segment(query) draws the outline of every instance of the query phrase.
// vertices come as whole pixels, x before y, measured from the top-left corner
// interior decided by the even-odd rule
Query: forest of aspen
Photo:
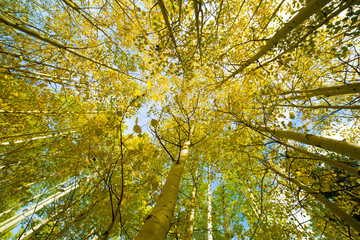
[[[326,240],[360,239],[360,0],[0,0],[0,239],[99,240],[116,239],[133,240]]]

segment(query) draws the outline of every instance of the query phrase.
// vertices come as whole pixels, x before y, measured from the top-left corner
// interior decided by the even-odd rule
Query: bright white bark
[[[25,139],[17,140],[13,142],[2,142],[0,145],[7,146],[5,145],[17,144],[25,142],[38,140],[42,139],[53,138],[57,137],[71,134],[77,132],[75,131],[68,131],[70,132],[65,132],[57,134],[53,134],[49,135],[41,136]]]
[[[290,131],[278,130],[262,127],[258,127],[259,130],[270,133],[276,137],[284,138],[289,139],[309,145],[318,147],[347,156],[354,159],[360,160],[360,145],[346,142],[326,137],[311,135],[313,134],[304,134]],[[328,163],[333,166],[341,168],[349,172],[350,174],[358,176],[360,175],[360,171],[359,170],[338,162],[325,157],[318,156],[317,154],[313,154],[315,158],[315,155],[319,159],[323,160],[323,161]],[[308,151],[300,150],[309,155],[313,155],[307,152]]]
[[[30,207],[25,209],[21,212],[14,216],[8,219],[1,223],[0,224],[0,233],[4,233],[8,231],[9,229],[28,217],[40,210],[46,206],[61,198],[74,190],[79,187],[79,183],[75,182],[70,185],[61,191],[54,194],[36,204],[35,204]],[[95,174],[94,175],[87,177],[87,181],[89,181]]]
[[[307,106],[297,105],[278,105],[276,106],[283,107],[292,107],[306,109],[360,109],[360,106],[358,105],[346,105],[342,106],[334,105],[336,106],[324,105]]]
[[[52,219],[45,219],[43,220],[37,225],[22,235],[19,239],[20,240],[25,240],[30,239],[38,232],[49,223]]]
[[[306,144],[322,148],[331,151],[347,156],[354,159],[360,160],[360,145],[346,142],[347,141],[342,141],[326,137],[318,136],[310,134],[304,134],[290,131],[276,130],[269,130],[277,136],[285,138],[290,139]]]
[[[264,62],[261,63],[262,68],[263,67],[274,61],[279,59],[286,54],[287,54],[291,52],[296,49],[299,45],[300,44],[306,41],[306,39],[318,29],[322,26],[327,23],[331,20],[336,17],[342,12],[356,3],[356,0],[347,0],[346,3],[341,6],[336,10],[329,15],[316,25],[311,27],[304,36],[303,36],[294,43],[287,47],[284,51],[273,58]]]
[[[297,98],[310,97],[323,95],[326,96],[331,96],[342,95],[346,94],[359,93],[360,91],[360,83],[355,83],[351,84],[348,84],[337,86],[326,87],[314,89],[304,90],[296,90],[283,92],[281,95],[294,94],[300,94],[303,96],[294,97],[292,98]]]
[[[357,168],[351,166],[335,160],[331,158],[326,157],[322,155],[309,152],[303,149],[301,149],[285,143],[280,143],[283,145],[292,149],[293,149],[298,152],[303,153],[313,158],[313,159],[317,159],[322,161],[325,163],[337,168],[345,170],[345,171],[354,176],[358,177],[360,172],[359,171]]]
[[[56,188],[57,188],[61,185],[63,185],[69,183],[71,180],[64,182],[50,189],[49,189],[42,193],[35,196],[30,199],[26,200],[26,201],[19,204],[1,213],[0,212],[0,217],[16,209],[29,202],[32,202],[38,198],[55,189]],[[53,173],[50,177],[54,175]]]
[[[208,204],[207,213],[207,238],[208,240],[212,240],[213,239],[212,228],[212,203],[211,186],[211,167],[209,163],[208,168],[208,175],[207,192],[207,206]]]
[[[193,235],[194,226],[195,210],[196,195],[197,191],[198,173],[198,168],[197,168],[194,174],[194,180],[191,195],[188,218],[187,223],[185,235],[184,239],[187,240],[191,240],[193,239],[192,235]]]
[[[66,195],[70,192],[74,190],[78,187],[78,183],[74,183],[69,186],[62,191],[64,192],[58,192],[47,198],[41,201],[37,204],[35,204],[29,208],[25,209],[24,211],[8,219],[0,224],[0,233],[3,233],[20,222],[43,208],[57,200]]]

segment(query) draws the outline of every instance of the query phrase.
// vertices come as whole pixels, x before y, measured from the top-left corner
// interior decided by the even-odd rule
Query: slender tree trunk
[[[36,110],[32,111],[16,111],[0,110],[0,113],[9,114],[18,114],[35,115],[41,115],[39,114],[48,115],[63,115],[76,114],[80,114],[84,115],[89,114],[97,114],[101,113],[101,111],[95,112],[76,112],[66,111],[62,112],[50,111],[40,111]],[[29,133],[28,135],[30,135]]]
[[[309,106],[293,105],[276,105],[279,107],[292,107],[306,109],[360,109],[360,106],[358,105],[348,105],[342,106],[334,105],[336,106],[322,105]]]
[[[226,209],[225,192],[225,186],[226,185],[222,184],[222,206],[223,216],[224,226],[226,237],[226,238],[230,240],[232,239],[231,234],[232,236],[231,231],[229,226],[229,222],[227,216]]]
[[[13,142],[4,142],[0,143],[0,145],[7,146],[5,145],[17,144],[32,141],[43,139],[59,137],[60,136],[65,136],[77,132],[75,131],[72,131],[68,132],[63,132],[63,133],[47,135],[43,136],[39,136],[26,139],[17,140]]]
[[[319,154],[312,153],[300,148],[281,142],[279,143],[282,145],[288,147],[296,151],[307,155],[311,157],[316,160],[318,159],[319,160],[323,161],[323,162],[332,166],[343,170],[352,175],[357,177],[360,175],[360,171],[357,168],[353,167],[350,166],[346,164],[335,160],[324,156]]]
[[[74,70],[68,69],[53,65],[45,63],[46,62],[38,61],[24,57],[22,55],[14,53],[3,51],[5,50],[1,49],[0,52],[1,53],[8,55],[9,55],[16,58],[21,59],[28,62],[37,64],[38,65],[44,66],[60,70],[71,73],[75,73],[89,79],[91,77],[87,75]]]
[[[120,73],[127,76],[131,77],[135,79],[138,79],[117,69],[97,60],[84,55],[78,52],[73,50],[73,48],[67,46],[62,43],[55,40],[51,39],[36,31],[26,26],[28,24],[14,22],[3,15],[0,15],[0,22],[2,22],[7,25],[24,33],[40,40],[47,43],[60,49],[62,49],[74,55],[104,67],[111,69]]]
[[[299,181],[294,178],[288,176],[277,170],[265,162],[265,166],[270,170],[281,177],[282,178],[294,184],[304,191],[312,196],[323,204],[324,204],[327,209],[337,216],[347,224],[350,226],[359,233],[360,233],[360,222],[355,219],[345,212],[345,211],[329,200],[324,196],[320,193],[305,185]]]
[[[56,134],[57,131],[49,130],[50,131],[36,132],[28,133],[12,135],[10,136],[1,136],[0,139],[2,140],[12,138],[23,138],[36,135],[43,135],[48,134],[48,135],[52,134]],[[64,133],[66,131],[71,132],[76,130],[72,130],[68,128],[69,129],[63,129]]]
[[[262,231],[266,231],[267,229],[266,224],[265,226],[261,220],[260,222],[261,212],[258,207],[256,203],[257,202],[254,196],[249,188],[247,190],[249,194],[249,198],[239,187],[239,189],[250,207],[255,216],[258,221],[259,219],[259,224],[260,228]]]
[[[179,161],[173,163],[170,171],[166,181],[163,187],[161,195],[151,213],[147,217],[139,233],[135,239],[138,240],[165,240],[173,219],[173,217],[178,196],[179,187],[182,175],[184,170],[184,166],[189,153],[190,139],[184,145],[181,150]]]
[[[306,97],[321,96],[319,95],[330,96],[343,95],[345,94],[360,93],[360,83],[355,83],[351,84],[347,84],[339,86],[335,86],[319,88],[315,89],[305,90],[296,90],[283,92],[281,95],[294,94],[300,94],[301,96],[292,97],[294,98],[294,99]]]
[[[76,183],[72,184],[66,188],[65,188],[63,192],[58,192],[45,199],[41,201],[37,204],[35,204],[29,208],[22,212],[8,219],[0,224],[0,234],[3,233],[7,232],[7,230],[20,222],[43,208],[48,205],[52,203],[56,200],[66,195],[77,188],[79,184]]]
[[[190,207],[189,211],[188,218],[185,235],[184,239],[187,240],[192,240],[193,238],[194,223],[195,213],[195,206],[197,189],[198,177],[198,166],[197,169],[195,171],[193,179],[193,185],[191,194]]]
[[[248,198],[240,188],[239,187],[239,192],[240,190],[242,194],[250,207],[252,211],[255,215],[258,220],[260,216],[259,213],[259,212],[256,205],[252,200],[253,197],[250,191],[251,190],[247,190],[249,191],[249,194],[251,194],[251,199]]]
[[[360,145],[346,142],[346,141],[335,140],[335,139],[309,134],[305,134],[289,131],[270,129],[262,127],[259,127],[260,130],[266,131],[278,137],[289,139],[309,145],[318,147],[347,156],[354,159],[360,160]]]
[[[36,234],[50,222],[51,222],[53,218],[50,219],[48,218],[43,220],[40,223],[25,233],[18,239],[21,240],[25,240],[30,239],[36,236],[34,235]]]
[[[11,208],[4,211],[5,212],[0,213],[0,217],[12,211],[14,211],[22,206],[27,203],[35,201],[36,199],[57,188],[61,185],[63,185],[68,183],[72,180],[68,180],[49,189],[44,192],[33,197],[25,201],[24,201],[17,205]],[[57,174],[52,174],[50,177],[51,177]]]
[[[347,0],[346,3],[341,6],[336,10],[329,15],[316,25],[311,27],[311,29],[307,31],[307,33],[299,39],[293,44],[292,44],[285,50],[284,51],[273,58],[267,61],[262,63],[261,66],[263,67],[276,60],[279,59],[286,54],[290,53],[298,47],[300,43],[301,43],[307,40],[305,39],[310,36],[312,34],[318,29],[322,26],[327,23],[332,19],[339,15],[342,12],[356,3],[356,0]]]
[[[212,203],[211,186],[211,167],[209,163],[208,168],[208,175],[207,192],[207,201],[208,205],[207,214],[207,238],[208,240],[212,240],[213,239],[212,228]]]
[[[124,200],[126,199],[122,198],[121,201],[119,201],[114,212],[114,216],[109,226],[103,235],[102,240],[107,240],[110,236],[111,231],[113,228],[115,224],[116,218],[117,220],[118,215],[120,212],[120,208],[124,205],[125,201]]]
[[[259,219],[260,217],[261,212],[256,204],[257,201],[256,200],[253,194],[252,193],[251,189],[248,188],[247,191],[249,192],[250,200],[252,204],[253,208],[252,206],[254,212],[255,212],[256,217]]]
[[[268,53],[268,51],[272,49],[278,42],[286,37],[290,32],[301,24],[311,16],[317,12],[328,3],[332,0],[313,0],[299,11],[297,15],[287,22],[282,28],[278,30],[274,36],[270,38],[267,42],[255,55],[251,57],[240,66],[237,70],[224,80],[224,82],[236,76],[237,74],[242,72],[246,67],[260,59],[263,56]]]
[[[43,208],[48,205],[59,199],[78,188],[79,184],[76,182],[62,190],[50,196],[36,204],[35,204],[14,216],[4,221],[0,224],[0,236],[5,233],[9,231],[9,229],[20,222]],[[93,175],[86,178],[88,182],[94,175]]]

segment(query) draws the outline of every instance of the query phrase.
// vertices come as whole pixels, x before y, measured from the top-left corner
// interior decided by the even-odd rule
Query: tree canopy
[[[0,219],[0,239],[250,239],[359,239],[360,229],[360,2],[356,0],[189,0],[158,1],[136,0],[50,0],[5,0],[0,3]]]

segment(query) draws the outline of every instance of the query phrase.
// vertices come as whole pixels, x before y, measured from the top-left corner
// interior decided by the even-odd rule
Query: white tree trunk
[[[360,91],[360,83],[352,83],[354,84],[349,84],[337,86],[326,87],[314,89],[306,90],[299,90],[287,91],[281,94],[281,95],[294,94],[300,94],[303,95],[298,97],[294,97],[292,98],[297,98],[310,97],[323,95],[326,96],[331,96],[342,95],[346,94],[359,93]]]
[[[259,126],[258,129],[264,132],[268,132],[277,137],[289,139],[309,145],[318,147],[347,156],[354,159],[360,160],[360,145],[343,141],[338,140],[326,137],[318,136],[310,134],[297,133],[297,132],[281,130],[272,129],[264,127]],[[360,174],[359,170],[355,170],[359,173],[356,174]],[[250,126],[251,128],[255,129],[257,128]],[[324,160],[326,159],[321,158]]]
[[[59,137],[59,136],[63,136],[71,134],[77,132],[75,131],[68,131],[70,132],[65,132],[57,134],[53,134],[42,136],[34,137],[26,139],[17,140],[13,142],[9,141],[10,142],[2,142],[0,145],[7,146],[7,145],[16,144],[32,141],[43,139]]]
[[[21,221],[25,219],[43,208],[48,205],[59,199],[78,188],[79,184],[76,182],[70,185],[63,190],[52,195],[36,204],[35,204],[19,213],[16,215],[0,223],[0,233],[4,233],[8,231],[9,229],[17,224]],[[89,181],[94,175],[87,177],[87,181]]]
[[[64,196],[78,187],[77,183],[72,184],[66,188],[65,188],[63,192],[58,192],[45,199],[34,205],[29,208],[26,209],[22,212],[8,219],[0,224],[0,233],[5,233],[5,231],[17,224],[21,221],[25,219],[43,208]]]
[[[288,176],[285,174],[277,170],[273,167],[268,164],[265,164],[266,167],[273,172],[278,175],[285,180],[289,181],[297,186],[312,196],[323,204],[324,204],[327,209],[331,212],[337,216],[346,223],[359,233],[360,233],[360,222],[355,219],[348,214],[342,209],[340,208],[335,204],[326,198],[326,197],[309,187],[308,187],[296,179]]]
[[[138,240],[165,240],[173,219],[173,217],[178,196],[179,187],[184,168],[185,163],[188,156],[189,151],[190,141],[186,141],[184,145],[181,150],[180,157],[178,162],[174,162],[172,166],[166,181],[163,187],[160,197],[157,202],[154,208],[151,212],[147,217],[140,231],[135,239]]]
[[[143,80],[134,77],[117,69],[106,64],[84,55],[76,51],[75,51],[62,43],[55,40],[51,39],[36,31],[32,29],[27,27],[26,24],[22,23],[17,23],[7,18],[3,15],[0,15],[0,21],[9,26],[20,31],[40,40],[58,48],[62,49],[74,55],[104,67],[111,69],[120,73],[138,80]]]
[[[311,16],[317,12],[328,3],[332,0],[313,0],[299,11],[297,15],[287,22],[282,28],[278,30],[274,36],[270,38],[264,46],[253,56],[246,61],[233,73],[228,77],[224,80],[226,81],[236,76],[237,74],[242,72],[246,67],[260,59],[263,56],[268,53],[268,51],[272,49],[278,42],[286,37],[286,35],[301,24]]]
[[[211,167],[209,163],[208,168],[208,175],[207,192],[207,206],[208,204],[207,213],[207,238],[208,240],[212,240],[213,239],[212,228],[212,204],[211,187]]]
[[[316,160],[317,159],[322,161],[325,163],[337,168],[342,169],[352,175],[358,177],[359,175],[359,170],[356,168],[346,164],[338,161],[331,158],[329,158],[319,154],[312,153],[303,149],[281,142],[282,145],[290,148],[296,151],[307,155],[311,157]]]
[[[187,240],[192,240],[193,238],[194,223],[195,215],[195,207],[197,188],[198,176],[198,167],[195,171],[193,179],[194,179],[191,195],[188,218],[187,223],[185,235],[184,239]]]
[[[331,105],[319,105],[311,106],[293,105],[278,105],[276,106],[283,107],[292,107],[306,109],[360,109],[360,106],[358,105],[345,105],[341,106],[335,105],[329,106]]]

